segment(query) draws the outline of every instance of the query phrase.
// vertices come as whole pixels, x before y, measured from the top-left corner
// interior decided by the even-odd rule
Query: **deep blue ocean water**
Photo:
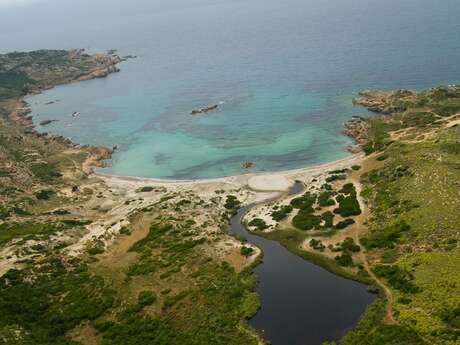
[[[340,134],[343,122],[353,115],[366,113],[363,109],[351,106],[351,100],[360,89],[423,88],[460,81],[460,20],[460,2],[456,0],[250,0],[136,0],[126,1],[78,0],[22,0],[13,5],[0,5],[0,48],[1,52],[47,48],[87,48],[91,53],[116,48],[120,55],[132,54],[138,57],[120,65],[122,71],[105,79],[62,86],[30,99],[36,123],[48,118],[60,120],[39,130],[61,134],[80,143],[113,146],[120,148],[104,172],[126,175],[178,178],[214,177],[244,172],[242,162],[255,161],[257,171],[290,169],[321,163],[344,157],[350,140]],[[191,117],[190,110],[221,102],[219,111]],[[55,104],[45,105],[49,100],[60,100]],[[73,111],[80,111],[80,116],[72,118]]]

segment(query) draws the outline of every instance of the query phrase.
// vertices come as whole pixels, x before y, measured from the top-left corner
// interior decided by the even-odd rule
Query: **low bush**
[[[240,251],[241,255],[246,256],[244,257],[248,257],[251,256],[254,251],[253,248],[249,247],[243,246]]]
[[[359,203],[356,197],[356,195],[352,194],[351,195],[341,198],[340,199],[338,208],[334,209],[333,213],[339,214],[343,217],[355,216],[361,214],[361,211]]]
[[[333,223],[334,215],[332,212],[328,211],[326,211],[321,215],[321,219],[324,221],[324,225],[323,223],[324,228],[331,228],[333,227]]]
[[[264,220],[259,218],[254,218],[247,224],[250,226],[255,227],[260,231],[264,230],[268,228],[268,226]]]
[[[271,215],[272,219],[276,221],[280,221],[284,219],[292,212],[293,208],[291,205],[285,205],[272,212]]]
[[[136,191],[136,193],[141,193],[150,192],[154,190],[155,188],[151,186],[145,186],[138,188]]]
[[[238,200],[236,196],[232,195],[228,195],[225,202],[224,206],[226,209],[235,211],[241,206],[241,202]]]
[[[379,277],[385,278],[387,280],[391,287],[406,293],[415,293],[420,292],[420,288],[418,287],[412,282],[414,278],[412,274],[409,272],[400,268],[399,266],[393,265],[377,265],[373,268],[373,272]]]
[[[325,192],[321,192],[318,197],[318,205],[322,207],[325,207],[335,205],[336,203],[332,197],[331,199],[331,197],[333,193],[330,191],[323,191]]]
[[[325,246],[324,245],[320,240],[312,239],[309,242],[310,247],[321,252],[323,252],[325,250]]]
[[[340,180],[344,180],[346,179],[346,175],[342,174],[338,175],[333,175],[326,178],[326,182],[328,182],[328,183]]]
[[[348,237],[340,244],[342,252],[343,251],[349,251],[355,253],[355,252],[359,252],[361,249],[359,245],[355,244],[355,243],[353,239],[354,238]]]
[[[321,217],[316,216],[307,211],[301,209],[297,215],[293,218],[293,222],[292,222],[295,227],[302,230],[310,230],[314,228],[318,228],[320,224],[321,220]]]
[[[351,256],[348,252],[345,252],[340,255],[341,256],[337,256],[336,255],[335,260],[340,266],[348,267],[353,265],[353,260]]]
[[[54,178],[62,176],[58,171],[55,165],[47,163],[36,163],[32,165],[31,165],[30,169],[31,171],[36,177],[46,181],[52,180]]]
[[[374,232],[367,237],[362,237],[361,242],[367,249],[384,248],[394,248],[395,244],[399,241],[403,233],[409,231],[411,227],[405,222],[401,222],[396,224]]]
[[[347,218],[337,223],[334,227],[335,229],[340,230],[347,228],[350,225],[355,223],[354,219],[350,218]]]
[[[313,206],[316,202],[317,198],[315,194],[312,194],[308,192],[303,195],[303,196],[295,198],[290,202],[291,206],[294,208],[302,210],[309,212],[313,212]]]

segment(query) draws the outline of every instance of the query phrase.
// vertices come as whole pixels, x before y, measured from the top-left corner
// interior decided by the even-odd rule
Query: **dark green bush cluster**
[[[342,174],[337,174],[339,175],[332,175],[326,178],[326,182],[330,183],[336,181],[340,180],[344,180],[346,179],[346,175]]]
[[[347,252],[344,252],[340,255],[335,257],[335,261],[341,266],[348,267],[353,265],[353,261],[352,257],[350,253],[346,251]]]
[[[303,196],[295,198],[290,202],[291,206],[294,208],[310,212],[313,212],[313,206],[316,202],[317,198],[315,194],[312,194],[308,192],[303,195]]]
[[[420,292],[420,288],[418,287],[412,282],[414,278],[412,274],[409,272],[400,268],[399,266],[393,265],[378,265],[373,268],[374,273],[379,277],[385,278],[388,282],[393,288],[401,291],[407,293],[415,293]]]
[[[367,249],[384,248],[394,248],[395,245],[399,240],[403,233],[409,231],[411,227],[404,221],[388,227],[378,231],[373,232],[370,236],[361,238],[361,242]]]
[[[347,218],[337,223],[334,227],[335,229],[340,230],[347,228],[350,225],[355,223],[354,219],[350,218]]]
[[[312,213],[313,210],[305,210],[301,209],[298,213],[293,219],[293,225],[297,228],[303,230],[310,230],[314,228],[318,228],[321,222],[321,217],[317,216],[313,214]]]
[[[324,228],[331,228],[333,227],[333,223],[334,215],[332,212],[328,211],[325,211],[321,216],[321,218],[324,222]]]
[[[318,205],[322,207],[325,207],[335,205],[335,202],[333,198],[330,197],[333,195],[333,192],[327,190],[322,192],[321,192],[318,197]]]
[[[350,195],[348,194],[352,194],[356,195],[356,190],[353,184],[354,183],[347,183],[342,186],[342,187],[339,191],[339,193],[345,194]]]
[[[276,221],[280,221],[284,219],[292,212],[293,208],[291,205],[286,205],[282,206],[278,209],[272,212],[271,215],[272,219]]]
[[[268,226],[263,219],[258,218],[254,218],[247,224],[250,226],[256,227],[257,229],[257,230],[261,231],[267,229],[268,227]]]
[[[236,196],[232,195],[228,195],[225,202],[224,207],[229,210],[235,211],[241,206],[241,202],[238,200]]]
[[[341,250],[344,251],[349,251],[355,253],[355,252],[359,252],[361,249],[359,245],[357,245],[351,237],[347,237],[341,244]]]
[[[155,188],[151,186],[143,186],[136,190],[137,194],[138,193],[150,192],[154,190]]]
[[[457,329],[460,329],[460,304],[459,306],[453,309],[444,310],[441,317],[444,322],[448,324],[448,325]]]
[[[48,190],[41,190],[34,193],[35,197],[39,200],[49,200],[54,194],[55,196],[55,192],[52,190],[46,189]]]
[[[356,194],[351,194],[348,196],[343,197],[345,196],[340,195],[336,198],[339,203],[339,207],[335,209],[334,208],[334,213],[339,214],[343,217],[355,216],[361,214],[361,211],[359,203],[356,197]]]
[[[325,249],[325,247],[321,240],[311,239],[309,242],[310,247],[321,252],[323,252]]]
[[[353,165],[351,168],[352,170],[357,171],[361,169],[361,166],[359,165]]]
[[[31,171],[36,177],[41,179],[45,181],[49,181],[57,177],[63,176],[58,171],[55,165],[47,163],[37,163],[30,166]]]
[[[241,255],[246,256],[244,257],[248,257],[251,256],[254,251],[253,248],[249,247],[243,246],[240,251]]]

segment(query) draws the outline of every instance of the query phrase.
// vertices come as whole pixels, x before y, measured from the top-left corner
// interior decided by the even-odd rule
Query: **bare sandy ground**
[[[270,192],[287,192],[297,179],[303,179],[321,175],[329,171],[349,167],[360,162],[364,156],[363,154],[354,154],[339,160],[316,166],[278,172],[267,172],[241,175],[210,179],[182,180],[174,180],[136,177],[132,176],[121,176],[99,173],[95,173],[96,176],[113,185],[117,185],[122,188],[131,187],[137,188],[150,185],[178,188],[190,187],[195,190],[197,186],[213,185],[215,187],[228,185],[232,185],[238,188],[247,188],[255,192],[259,192],[263,193]]]

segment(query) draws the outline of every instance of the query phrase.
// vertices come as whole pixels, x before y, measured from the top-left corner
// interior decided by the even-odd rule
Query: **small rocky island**
[[[197,109],[192,110],[191,115],[194,115],[206,113],[211,111],[219,109],[218,108],[218,104],[214,104],[214,105],[209,106]]]

